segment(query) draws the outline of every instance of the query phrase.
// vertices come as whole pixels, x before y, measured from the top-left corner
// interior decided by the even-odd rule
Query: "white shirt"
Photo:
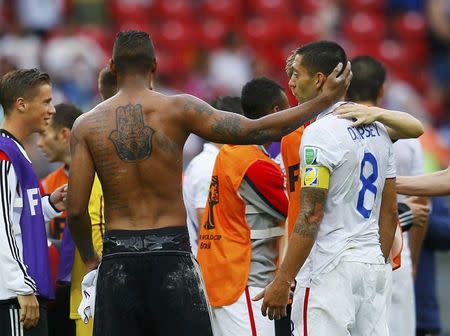
[[[300,151],[301,167],[310,167],[325,166],[330,172],[330,182],[328,195],[325,205],[324,216],[320,226],[316,240],[306,264],[302,269],[307,279],[314,279],[317,275],[330,271],[342,260],[372,263],[384,263],[379,240],[379,227],[378,222],[385,179],[395,177],[395,163],[391,141],[384,126],[378,122],[365,126],[356,128],[351,126],[352,122],[348,120],[338,118],[330,113],[337,107],[339,103],[320,114],[317,121],[306,128],[303,135]],[[305,153],[316,153],[312,158]]]
[[[196,257],[197,252],[199,224],[197,220],[197,209],[201,208],[205,209],[208,196],[209,188],[216,158],[219,152],[219,148],[215,145],[210,143],[205,143],[202,152],[193,158],[186,169],[183,180],[183,198],[187,214],[187,222],[192,252]]]
[[[398,176],[412,176],[424,174],[424,165],[423,154],[420,142],[418,139],[403,139],[395,142],[393,146],[396,162],[396,170]],[[408,240],[409,240],[409,235],[407,231],[402,234],[404,239],[402,253],[402,258],[410,260],[411,256]],[[398,194],[397,197],[398,202],[404,202],[407,196]]]
[[[28,275],[26,266],[23,262],[23,248],[21,234],[20,219],[23,207],[20,187],[18,187],[18,182],[17,177],[11,162],[9,161],[0,160],[0,177],[2,180],[2,186],[0,189],[0,200],[3,206],[0,206],[0,294],[0,300],[4,300],[17,297],[18,294],[25,295],[33,293],[36,291],[34,280]],[[61,214],[54,209],[49,202],[49,196],[44,196],[42,202],[44,221]],[[16,142],[23,155],[31,162],[22,146]],[[6,136],[3,132],[0,136]]]

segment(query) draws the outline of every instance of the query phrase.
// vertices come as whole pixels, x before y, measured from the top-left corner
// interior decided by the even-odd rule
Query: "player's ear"
[[[153,74],[156,73],[157,67],[157,61],[158,60],[154,59],[151,71]]]
[[[327,76],[321,72],[317,72],[319,73],[316,73],[316,86],[317,90],[321,90],[326,80]]]
[[[70,132],[71,132],[69,128],[65,127],[62,127],[60,130],[60,134],[61,134],[64,140],[65,141],[69,143],[70,141]]]
[[[24,98],[22,97],[18,97],[15,102],[15,106],[17,110],[18,110],[22,113],[26,111],[27,105]]]
[[[384,83],[380,88],[378,94],[377,100],[380,101],[383,99],[385,91],[384,88]]]
[[[114,61],[112,60],[114,59],[110,59],[109,66],[111,73],[115,76],[117,76],[115,65]]]

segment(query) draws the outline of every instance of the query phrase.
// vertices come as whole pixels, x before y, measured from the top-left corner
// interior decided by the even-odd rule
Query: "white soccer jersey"
[[[330,171],[329,191],[325,206],[325,211],[316,240],[309,257],[301,273],[310,279],[314,279],[318,274],[330,271],[342,260],[370,263],[384,263],[379,240],[379,226],[378,222],[385,179],[395,177],[395,162],[392,143],[384,126],[378,122],[360,127],[351,127],[352,121],[338,118],[331,113],[339,103],[319,115],[318,120],[306,128],[302,138],[300,151],[302,174],[302,187],[320,185],[319,166],[325,167]]]
[[[196,257],[197,251],[199,224],[197,218],[197,208],[205,208],[208,197],[208,193],[212,174],[216,158],[219,152],[219,147],[211,143],[206,143],[202,152],[193,158],[186,169],[183,180],[183,198],[187,214],[187,223],[190,239],[190,243],[192,252]]]

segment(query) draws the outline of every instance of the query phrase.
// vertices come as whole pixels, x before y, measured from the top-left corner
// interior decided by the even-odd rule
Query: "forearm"
[[[94,248],[92,238],[92,229],[91,220],[89,214],[86,209],[85,213],[79,214],[74,214],[69,211],[67,216],[70,231],[76,246],[84,263],[92,262],[97,259],[97,255]]]
[[[371,109],[376,109],[377,115],[378,115],[377,120],[383,124],[388,127],[388,132],[393,140],[405,138],[416,138],[423,134],[424,131],[423,126],[420,121],[409,114],[404,112],[387,110],[377,107],[371,107]]]
[[[418,196],[442,196],[450,194],[450,175],[448,168],[445,170],[430,174],[415,176],[401,176],[397,178],[396,188],[398,193],[407,195]]]
[[[387,260],[392,246],[397,225],[398,219],[397,206],[395,188],[395,179],[391,178],[386,180],[383,192],[380,212],[379,223],[379,229],[381,251],[386,261]]]
[[[328,97],[324,95],[320,95],[309,101],[283,111],[269,115],[258,120],[248,120],[245,125],[244,130],[241,135],[242,136],[236,140],[241,144],[251,144],[255,143],[262,144],[272,141],[278,141],[285,135],[290,133],[307,122],[313,119],[324,110],[332,105],[333,101]]]
[[[323,110],[332,105],[334,100],[324,93],[305,103],[289,109],[284,110],[256,120],[249,119],[237,114],[217,110],[199,99],[188,95],[179,96],[179,104],[183,104],[183,121],[187,128],[189,133],[194,133],[207,140],[215,143],[238,144],[264,144],[273,141],[279,140],[285,135],[293,131],[306,122],[314,118]]]
[[[413,273],[415,277],[418,264],[422,247],[423,241],[425,237],[428,225],[428,221],[424,226],[419,226],[413,225],[408,233],[408,242],[411,254],[411,259],[413,267]]]
[[[284,282],[292,282],[299,271],[305,262],[314,244],[315,239],[312,237],[307,237],[294,233],[291,237],[289,241],[287,250],[286,255],[276,275],[276,277]]]

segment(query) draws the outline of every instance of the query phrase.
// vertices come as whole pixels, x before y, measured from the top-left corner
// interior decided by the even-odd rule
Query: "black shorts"
[[[213,336],[210,315],[210,310],[198,264],[191,254],[187,229],[185,226],[148,230],[133,231],[123,230],[106,231],[104,238],[103,257],[98,276],[94,322],[94,336],[121,336],[156,335],[167,336],[196,335]]]
[[[47,300],[39,297],[37,297],[39,304],[39,311],[40,317],[37,325],[29,329],[25,329],[20,321],[20,306],[17,299],[4,300],[0,301],[0,336],[48,336],[47,311]]]

